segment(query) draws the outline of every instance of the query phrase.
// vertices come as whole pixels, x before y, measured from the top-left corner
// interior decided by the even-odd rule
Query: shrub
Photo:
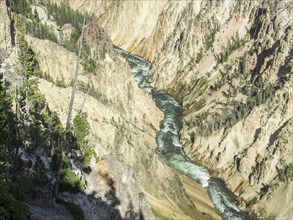
[[[284,169],[280,171],[278,176],[279,176],[280,181],[284,182],[288,182],[292,180],[293,178],[293,163],[292,163],[288,165],[284,168]]]
[[[26,202],[19,198],[16,198],[14,194],[12,193],[11,192],[8,186],[2,177],[0,177],[0,219],[16,219],[21,220],[28,219],[29,211],[30,210],[29,206]]]
[[[86,113],[82,113],[75,116],[73,122],[74,135],[76,136],[79,146],[86,144],[86,138],[89,133],[90,126],[87,120],[87,115]]]
[[[97,68],[97,64],[95,60],[93,59],[87,59],[80,64],[84,67],[85,71],[94,75],[96,75]]]
[[[56,86],[63,88],[66,88],[67,87],[64,76],[62,75],[61,74],[61,78],[60,80],[57,76],[56,82]]]
[[[73,193],[77,193],[82,192],[85,190],[85,184],[84,180],[81,180],[79,176],[75,175],[69,167],[63,169],[63,175],[60,184],[60,189],[61,191],[65,191]]]
[[[85,219],[83,210],[77,205],[73,203],[65,201],[61,199],[58,199],[58,202],[66,207],[66,208],[69,212],[73,216],[75,220],[83,220]]]
[[[145,197],[145,193],[141,192],[138,194],[138,195],[140,199]]]
[[[11,178],[13,179],[11,179],[14,183],[13,187],[14,191],[18,197],[18,199],[24,199],[24,195],[27,194],[34,194],[35,192],[35,190],[33,186],[33,178],[30,176],[26,176],[22,174],[16,174],[16,175]]]
[[[83,167],[88,167],[90,165],[90,161],[93,157],[97,157],[96,153],[95,153],[94,149],[93,149],[89,147],[85,150],[85,152],[83,156]]]
[[[36,160],[33,168],[34,172],[35,173],[33,173],[35,177],[34,179],[35,183],[40,184],[42,185],[47,183],[48,181],[47,170],[44,163],[40,157],[38,156],[37,155]]]

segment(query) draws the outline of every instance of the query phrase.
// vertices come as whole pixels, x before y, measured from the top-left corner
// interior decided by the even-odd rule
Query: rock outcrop
[[[275,216],[280,219],[293,213],[289,200],[285,199],[280,200],[278,195],[290,195],[292,183],[291,169],[292,165],[292,48],[292,5],[289,0],[277,1],[163,1],[158,2],[146,1],[142,3],[138,1],[100,1],[90,4],[85,1],[69,1],[69,5],[76,9],[96,14],[106,28],[113,42],[124,49],[134,52],[153,62],[152,79],[153,85],[170,93],[183,103],[184,111],[184,126],[182,132],[185,150],[189,157],[211,169],[215,175],[223,179],[242,202],[242,207],[259,217]],[[286,181],[279,177],[288,170]],[[227,121],[221,120],[228,114]],[[125,22],[131,13],[131,19]],[[196,138],[190,138],[194,133]],[[149,18],[146,22],[146,13]]]
[[[8,51],[14,43],[14,32],[13,21],[11,16],[11,10],[7,7],[6,6],[6,1],[1,1],[0,4],[0,12],[1,16],[0,21],[0,26],[1,30],[0,37],[0,46],[2,50],[4,50]]]
[[[165,165],[161,158],[157,155],[155,150],[156,144],[155,140],[162,114],[156,107],[148,93],[138,88],[128,63],[114,51],[111,41],[97,19],[93,18],[85,31],[85,41],[89,45],[91,57],[97,62],[97,71],[89,75],[80,64],[78,80],[78,91],[75,98],[74,109],[74,115],[80,111],[87,113],[87,118],[90,124],[91,131],[89,142],[94,148],[98,158],[91,165],[92,173],[83,175],[87,183],[86,193],[90,195],[94,194],[102,200],[101,204],[107,204],[115,208],[108,212],[98,207],[92,211],[88,210],[94,205],[83,195],[74,196],[65,194],[61,198],[80,206],[86,214],[94,212],[93,217],[102,217],[117,213],[123,218],[130,219],[138,219],[142,216],[146,219],[154,219],[154,213],[161,218],[174,216],[178,218],[200,218],[205,215],[211,214],[216,218],[220,219],[217,213],[209,206],[212,206],[207,194],[203,192],[203,198],[196,198],[202,200],[203,205],[197,210],[189,195],[185,191],[181,178],[174,170]],[[34,53],[38,54],[38,64],[40,68],[51,81],[56,82],[62,79],[63,88],[58,87],[53,83],[40,78],[39,88],[45,95],[51,109],[57,111],[61,121],[65,123],[72,81],[77,58],[76,54],[68,51],[63,47],[48,40],[41,40],[27,35],[26,39]],[[91,91],[86,90],[87,86],[91,86]]]
[[[147,219],[154,219],[153,212],[158,217],[191,218],[202,217],[191,201],[191,196],[186,194],[180,177],[161,160],[155,152],[155,137],[162,116],[147,93],[137,88],[128,63],[114,52],[112,43],[128,51],[142,56],[153,63],[150,81],[154,86],[171,94],[182,103],[184,110],[182,136],[185,152],[191,159],[208,167],[216,177],[220,177],[237,196],[242,209],[250,212],[253,218],[265,219],[269,218],[284,219],[293,215],[292,205],[292,119],[292,74],[293,70],[292,49],[293,33],[292,29],[293,9],[289,0],[273,1],[191,1],[123,1],[107,0],[103,1],[65,0],[72,8],[95,15],[98,19],[94,19],[86,31],[86,40],[90,47],[91,56],[97,61],[98,69],[96,74],[88,75],[80,65],[79,87],[74,108],[75,113],[81,110],[87,113],[91,129],[90,143],[94,145],[99,161],[92,161],[92,168],[95,172],[84,175],[88,183],[87,193],[96,192],[98,197],[110,205],[116,197],[121,203],[114,206],[123,218],[142,215]],[[62,79],[68,88],[60,88],[43,79],[40,80],[40,88],[44,93],[51,108],[57,111],[64,124],[76,59],[76,55],[58,45],[47,40],[41,40],[27,36],[27,40],[33,51],[38,54],[39,67],[56,81]],[[2,0],[0,4],[1,19],[0,43],[2,50],[9,51],[14,45],[10,14]],[[86,210],[91,206],[83,196],[72,197],[66,194],[63,199],[76,203]],[[97,216],[107,216],[102,210],[97,210]],[[86,85],[91,85],[93,93],[87,93]],[[89,206],[82,206],[82,201]],[[210,212],[217,219],[217,214]],[[50,0],[59,4],[57,0]]]

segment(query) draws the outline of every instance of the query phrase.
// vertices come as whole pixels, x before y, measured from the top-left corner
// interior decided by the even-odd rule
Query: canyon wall
[[[128,51],[141,56],[153,63],[150,80],[154,86],[171,94],[184,106],[183,127],[181,134],[185,153],[193,160],[208,167],[214,175],[224,180],[228,186],[237,196],[242,209],[249,211],[252,217],[263,219],[271,217],[282,219],[292,216],[292,116],[292,33],[293,7],[289,0],[275,1],[223,1],[109,1],[65,0],[72,8],[98,16],[86,34],[92,53],[99,65],[96,75],[79,75],[80,89],[76,96],[75,113],[81,108],[87,113],[91,129],[90,143],[94,145],[99,159],[91,161],[94,172],[85,175],[88,182],[88,192],[97,192],[99,197],[107,201],[106,193],[109,189],[106,176],[113,178],[117,190],[115,194],[121,202],[118,208],[122,216],[126,217],[130,206],[135,213],[141,212],[146,219],[154,219],[153,212],[162,217],[187,218],[202,217],[202,213],[196,209],[182,184],[180,176],[162,162],[155,152],[155,136],[162,114],[155,106],[148,94],[137,88],[129,66],[123,58],[114,53],[112,43]],[[40,88],[45,94],[51,108],[57,111],[63,123],[65,122],[75,63],[77,58],[75,54],[52,42],[27,36],[27,40],[38,57],[40,68],[55,80],[64,78],[67,88],[60,88],[43,79],[40,80]],[[4,1],[0,1],[1,23],[0,43],[2,50],[8,51],[14,44],[11,35],[11,20]],[[91,84],[95,89],[95,96],[88,96],[81,86],[86,84]],[[13,63],[15,51],[12,49],[10,57],[4,60],[4,65]],[[209,214],[219,218],[212,210]],[[59,5],[61,1],[51,0]],[[92,37],[97,43],[91,44]],[[85,71],[80,67],[80,74]],[[99,56],[101,50],[104,55]]]
[[[182,137],[186,154],[194,160],[210,168],[214,174],[224,180],[228,186],[239,198],[242,208],[248,210],[260,218],[267,218],[271,216],[281,219],[293,213],[290,197],[292,190],[292,65],[292,30],[293,8],[289,0],[275,1],[163,1],[156,2],[150,1],[99,1],[91,4],[86,1],[69,1],[69,5],[76,9],[96,14],[116,45],[144,57],[153,63],[151,81],[153,85],[173,95],[182,103],[184,110]]]
[[[80,112],[86,113],[90,128],[89,144],[94,147],[96,155],[91,161],[91,172],[82,172],[74,166],[74,171],[87,181],[85,195],[80,194],[75,195],[64,192],[59,196],[64,200],[77,204],[83,209],[86,219],[116,218],[116,210],[123,219],[150,219],[171,217],[179,219],[200,219],[211,216],[216,219],[221,219],[210,200],[206,191],[187,178],[182,176],[165,164],[155,151],[156,145],[155,137],[163,114],[156,107],[153,101],[148,93],[138,88],[133,76],[129,65],[126,60],[114,52],[112,42],[107,33],[97,19],[93,18],[85,30],[85,41],[90,48],[91,57],[97,62],[97,71],[92,74],[87,73],[81,64],[79,67],[78,86],[73,109],[73,117]],[[65,125],[77,58],[76,54],[47,39],[40,39],[27,35],[26,39],[33,53],[37,55],[38,66],[43,73],[42,77],[38,79],[41,92],[45,95],[50,109],[57,112],[62,124]],[[17,77],[14,71],[18,68],[17,58],[18,46],[14,47],[7,35],[10,31],[8,22],[1,16],[0,23],[4,25],[4,30],[9,30],[1,35],[1,49],[12,48],[3,61],[1,71],[12,84]],[[31,202],[33,218],[48,218],[59,215],[44,204]],[[41,22],[47,23],[56,32],[62,30],[48,18],[43,6],[34,5]],[[3,1],[1,1],[1,11],[6,16],[7,8]],[[97,197],[101,203],[94,205],[89,196]],[[6,72],[8,64],[13,66],[13,72]],[[65,213],[66,218],[70,219],[70,215]],[[193,195],[196,189],[199,195]],[[200,206],[195,202],[200,200]],[[91,91],[87,90],[91,85]],[[63,212],[64,207],[59,214]]]
[[[155,153],[156,144],[155,139],[156,132],[159,128],[159,124],[162,114],[155,106],[149,95],[137,87],[128,64],[123,58],[114,53],[112,45],[106,49],[105,58],[95,58],[99,62],[96,76],[81,75],[85,72],[81,67],[78,80],[84,84],[92,84],[96,91],[97,95],[87,96],[85,91],[77,93],[74,109],[75,115],[80,109],[87,114],[91,129],[90,144],[94,146],[98,158],[97,162],[92,164],[93,171],[88,175],[85,174],[88,187],[88,193],[96,192],[97,196],[107,200],[107,185],[103,183],[105,175],[113,180],[116,190],[116,196],[120,202],[118,208],[123,218],[127,217],[127,213],[131,207],[135,213],[141,212],[145,219],[154,219],[150,206],[163,216],[175,216],[182,218],[195,217],[194,213],[198,212],[185,192],[179,177],[172,169],[164,165],[162,160]],[[49,41],[26,37],[33,51],[38,54],[40,68],[54,78],[64,77],[66,85],[70,85],[72,79],[77,58],[75,54],[68,51],[56,44]],[[67,109],[71,87],[61,89],[44,80],[40,80],[40,89],[44,93],[51,108],[57,111],[64,123],[67,115]],[[99,51],[100,47],[96,46],[94,50]],[[93,31],[94,27],[90,26],[89,30]],[[173,201],[180,207],[174,206]],[[173,202],[169,203],[169,197]]]

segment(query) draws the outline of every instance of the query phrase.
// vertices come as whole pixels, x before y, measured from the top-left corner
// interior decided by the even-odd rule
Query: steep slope
[[[101,17],[101,24],[107,31],[114,44],[122,48],[135,54],[139,54],[148,58],[148,54],[153,53],[155,57],[157,51],[155,45],[156,40],[153,39],[153,30],[158,27],[158,18],[167,2],[166,0],[144,1],[108,1],[106,0],[90,2],[69,0],[64,2],[66,2],[75,9],[97,15]],[[58,3],[59,5],[60,1],[52,1]],[[148,41],[152,38],[151,42]],[[162,42],[158,42],[159,45]],[[150,43],[153,45],[148,45]]]
[[[292,101],[292,5],[289,0],[275,1],[116,1],[85,1],[64,0],[76,9],[96,14],[99,18],[95,26],[99,24],[105,27],[114,44],[134,53],[139,54],[153,63],[151,80],[153,85],[171,94],[182,103],[184,111],[182,137],[186,154],[192,159],[206,166],[217,176],[223,179],[236,195],[244,210],[248,210],[254,217],[263,218],[274,217],[282,219],[292,216]],[[136,88],[127,62],[113,53],[111,44],[102,29],[97,29],[97,34],[102,44],[92,45],[92,53],[105,55],[96,57],[100,64],[98,76],[80,76],[80,88],[88,82],[93,83],[99,102],[88,97],[83,105],[84,92],[79,94],[76,110],[81,106],[89,112],[93,144],[99,143],[98,152],[100,156],[114,152],[118,160],[133,167],[134,175],[152,207],[163,211],[167,217],[180,213],[176,218],[192,214],[195,210],[185,210],[191,203],[183,192],[172,196],[165,196],[164,193],[180,192],[181,186],[178,177],[169,168],[164,165],[151,146],[155,147],[154,137],[162,116],[154,106],[148,96]],[[72,78],[73,66],[76,56],[55,44],[48,41],[28,38],[33,50],[39,53],[41,69],[51,75],[55,80],[63,75],[68,86]],[[64,101],[71,88],[60,89],[41,80],[41,86],[53,108],[57,110],[65,122],[66,113]],[[4,33],[0,33],[2,48],[11,48],[10,39],[10,21],[5,7],[1,8]],[[127,202],[119,207],[125,213]],[[99,110],[94,110],[89,106],[99,106]],[[155,201],[154,195],[164,202]],[[153,159],[145,161],[146,156]],[[133,196],[133,202],[138,198]],[[172,208],[173,212],[166,214]],[[10,60],[4,61],[8,65]],[[88,36],[93,37],[88,31]],[[144,213],[149,213],[146,208]]]
[[[171,217],[178,219],[200,219],[211,216],[216,219],[220,219],[207,194],[204,190],[187,179],[182,177],[172,169],[165,165],[161,158],[157,155],[155,149],[156,145],[155,136],[158,129],[162,114],[155,106],[149,95],[138,88],[135,81],[128,63],[121,57],[114,52],[112,44],[104,29],[100,25],[94,17],[87,27],[85,33],[85,41],[89,48],[90,55],[96,62],[98,67],[96,73],[88,74],[80,64],[78,83],[78,91],[75,97],[74,110],[74,116],[81,111],[87,114],[87,118],[90,125],[90,133],[89,144],[93,146],[97,156],[90,161],[90,172],[83,172],[72,164],[75,173],[87,182],[85,194],[72,195],[65,192],[60,195],[63,200],[77,204],[83,209],[86,219],[113,218],[119,217],[127,219],[155,219],[153,212],[160,218]],[[76,54],[67,50],[63,47],[46,39],[38,39],[27,35],[26,39],[32,51],[38,58],[38,66],[43,73],[43,78],[39,78],[39,87],[45,96],[50,108],[57,112],[64,125],[66,120],[73,76],[77,58]],[[35,218],[46,215],[46,219],[54,212],[54,208],[50,209],[44,204],[38,204],[31,202]],[[17,69],[17,62],[14,54],[19,50],[8,42],[3,42],[3,49],[10,47],[12,51],[4,61],[5,67],[12,62]],[[48,22],[48,16],[43,15],[46,11],[35,5],[37,13],[42,13],[41,22]],[[3,69],[2,70],[14,85],[12,75]],[[95,205],[90,195],[98,198],[99,204]],[[199,192],[201,196],[195,196],[191,185]],[[201,201],[201,206],[197,207],[197,201]],[[69,213],[63,214],[70,219]],[[9,30],[8,23],[4,27]],[[4,3],[2,8],[6,9]],[[50,156],[45,156],[51,160]],[[188,188],[188,193],[184,190]]]
[[[105,60],[101,60],[97,76],[92,76],[91,83],[93,83],[95,88],[99,89],[101,97],[105,97],[107,101],[98,97],[87,97],[82,110],[88,114],[88,119],[91,126],[91,130],[92,136],[90,140],[95,149],[97,154],[100,159],[94,171],[89,175],[87,180],[90,192],[95,191],[100,192],[99,196],[104,197],[105,189],[100,189],[102,185],[99,181],[96,180],[96,173],[100,173],[99,169],[99,164],[106,160],[108,164],[107,166],[112,166],[119,161],[119,168],[108,168],[104,171],[114,180],[117,191],[117,197],[121,202],[121,212],[126,214],[131,202],[135,208],[138,204],[146,219],[150,219],[151,214],[145,215],[145,210],[141,206],[149,206],[143,202],[146,198],[152,207],[163,216],[177,216],[177,218],[188,218],[189,214],[195,218],[194,214],[198,212],[194,209],[190,199],[185,193],[179,178],[171,169],[163,164],[161,160],[156,154],[154,148],[156,145],[154,136],[157,129],[161,113],[153,106],[153,103],[145,92],[139,90],[133,79],[128,65],[125,61],[113,54],[111,59],[107,51]],[[75,60],[75,55],[67,52],[63,53],[64,50],[57,45],[50,42],[31,38],[29,41],[34,51],[39,54],[39,63],[41,68],[54,76],[54,72],[63,73],[67,85],[72,80],[70,75],[73,71],[70,60]],[[41,81],[40,86],[46,97],[51,107],[59,113],[64,122],[67,113],[65,107],[69,100],[68,94],[71,88],[61,89],[45,81]],[[78,93],[75,105],[75,112],[82,105],[86,95],[85,93]],[[135,186],[130,183],[137,180],[140,190]],[[136,180],[128,180],[129,176],[134,175]],[[125,184],[129,190],[126,195]],[[206,199],[202,199],[208,201],[208,196],[205,195]],[[119,175],[123,175],[122,179],[119,179]],[[63,56],[64,62],[59,58]],[[120,173],[117,173],[119,169],[122,169]],[[173,202],[170,203],[168,196]],[[130,167],[122,164],[128,164]],[[81,76],[79,80],[83,80]],[[109,94],[105,94],[108,90]]]
[[[277,1],[162,1],[158,4],[150,1],[141,2],[137,1],[99,1],[94,4],[83,1],[68,1],[72,7],[96,14],[107,29],[114,43],[123,48],[143,56],[154,63],[151,81],[157,87],[169,92],[182,102],[184,109],[184,125],[182,133],[186,153],[192,158],[210,168],[215,175],[222,178],[233,192],[238,195],[243,207],[260,218],[292,216],[293,210],[288,199],[279,200],[279,195],[286,195],[290,197],[292,188],[292,58],[292,5],[289,0]],[[130,13],[132,18],[125,28],[124,21],[128,18]],[[145,14],[149,15],[150,19],[145,21]],[[126,33],[124,29],[137,31]]]
[[[2,30],[0,34],[0,45],[3,50],[8,50],[14,42],[12,42],[11,34],[12,36],[13,34],[13,29],[11,29],[13,26],[13,22],[11,18],[11,10],[7,8],[4,1],[1,1],[0,4],[1,16],[0,25],[1,30]]]

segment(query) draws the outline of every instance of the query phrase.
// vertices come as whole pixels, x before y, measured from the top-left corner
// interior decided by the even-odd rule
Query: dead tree
[[[63,145],[64,145],[61,149],[61,155],[60,162],[58,168],[56,179],[54,195],[54,199],[57,199],[58,197],[60,184],[61,178],[61,174],[64,163],[65,153],[65,149],[67,146],[68,145],[67,136],[68,131],[70,131],[71,127],[71,120],[73,108],[74,101],[76,90],[77,84],[78,72],[81,56],[82,49],[83,45],[83,38],[85,26],[85,18],[84,18],[82,30],[79,45],[79,49],[78,54],[75,71],[74,76],[73,85],[71,95],[68,112],[65,130],[64,137],[64,141]]]

